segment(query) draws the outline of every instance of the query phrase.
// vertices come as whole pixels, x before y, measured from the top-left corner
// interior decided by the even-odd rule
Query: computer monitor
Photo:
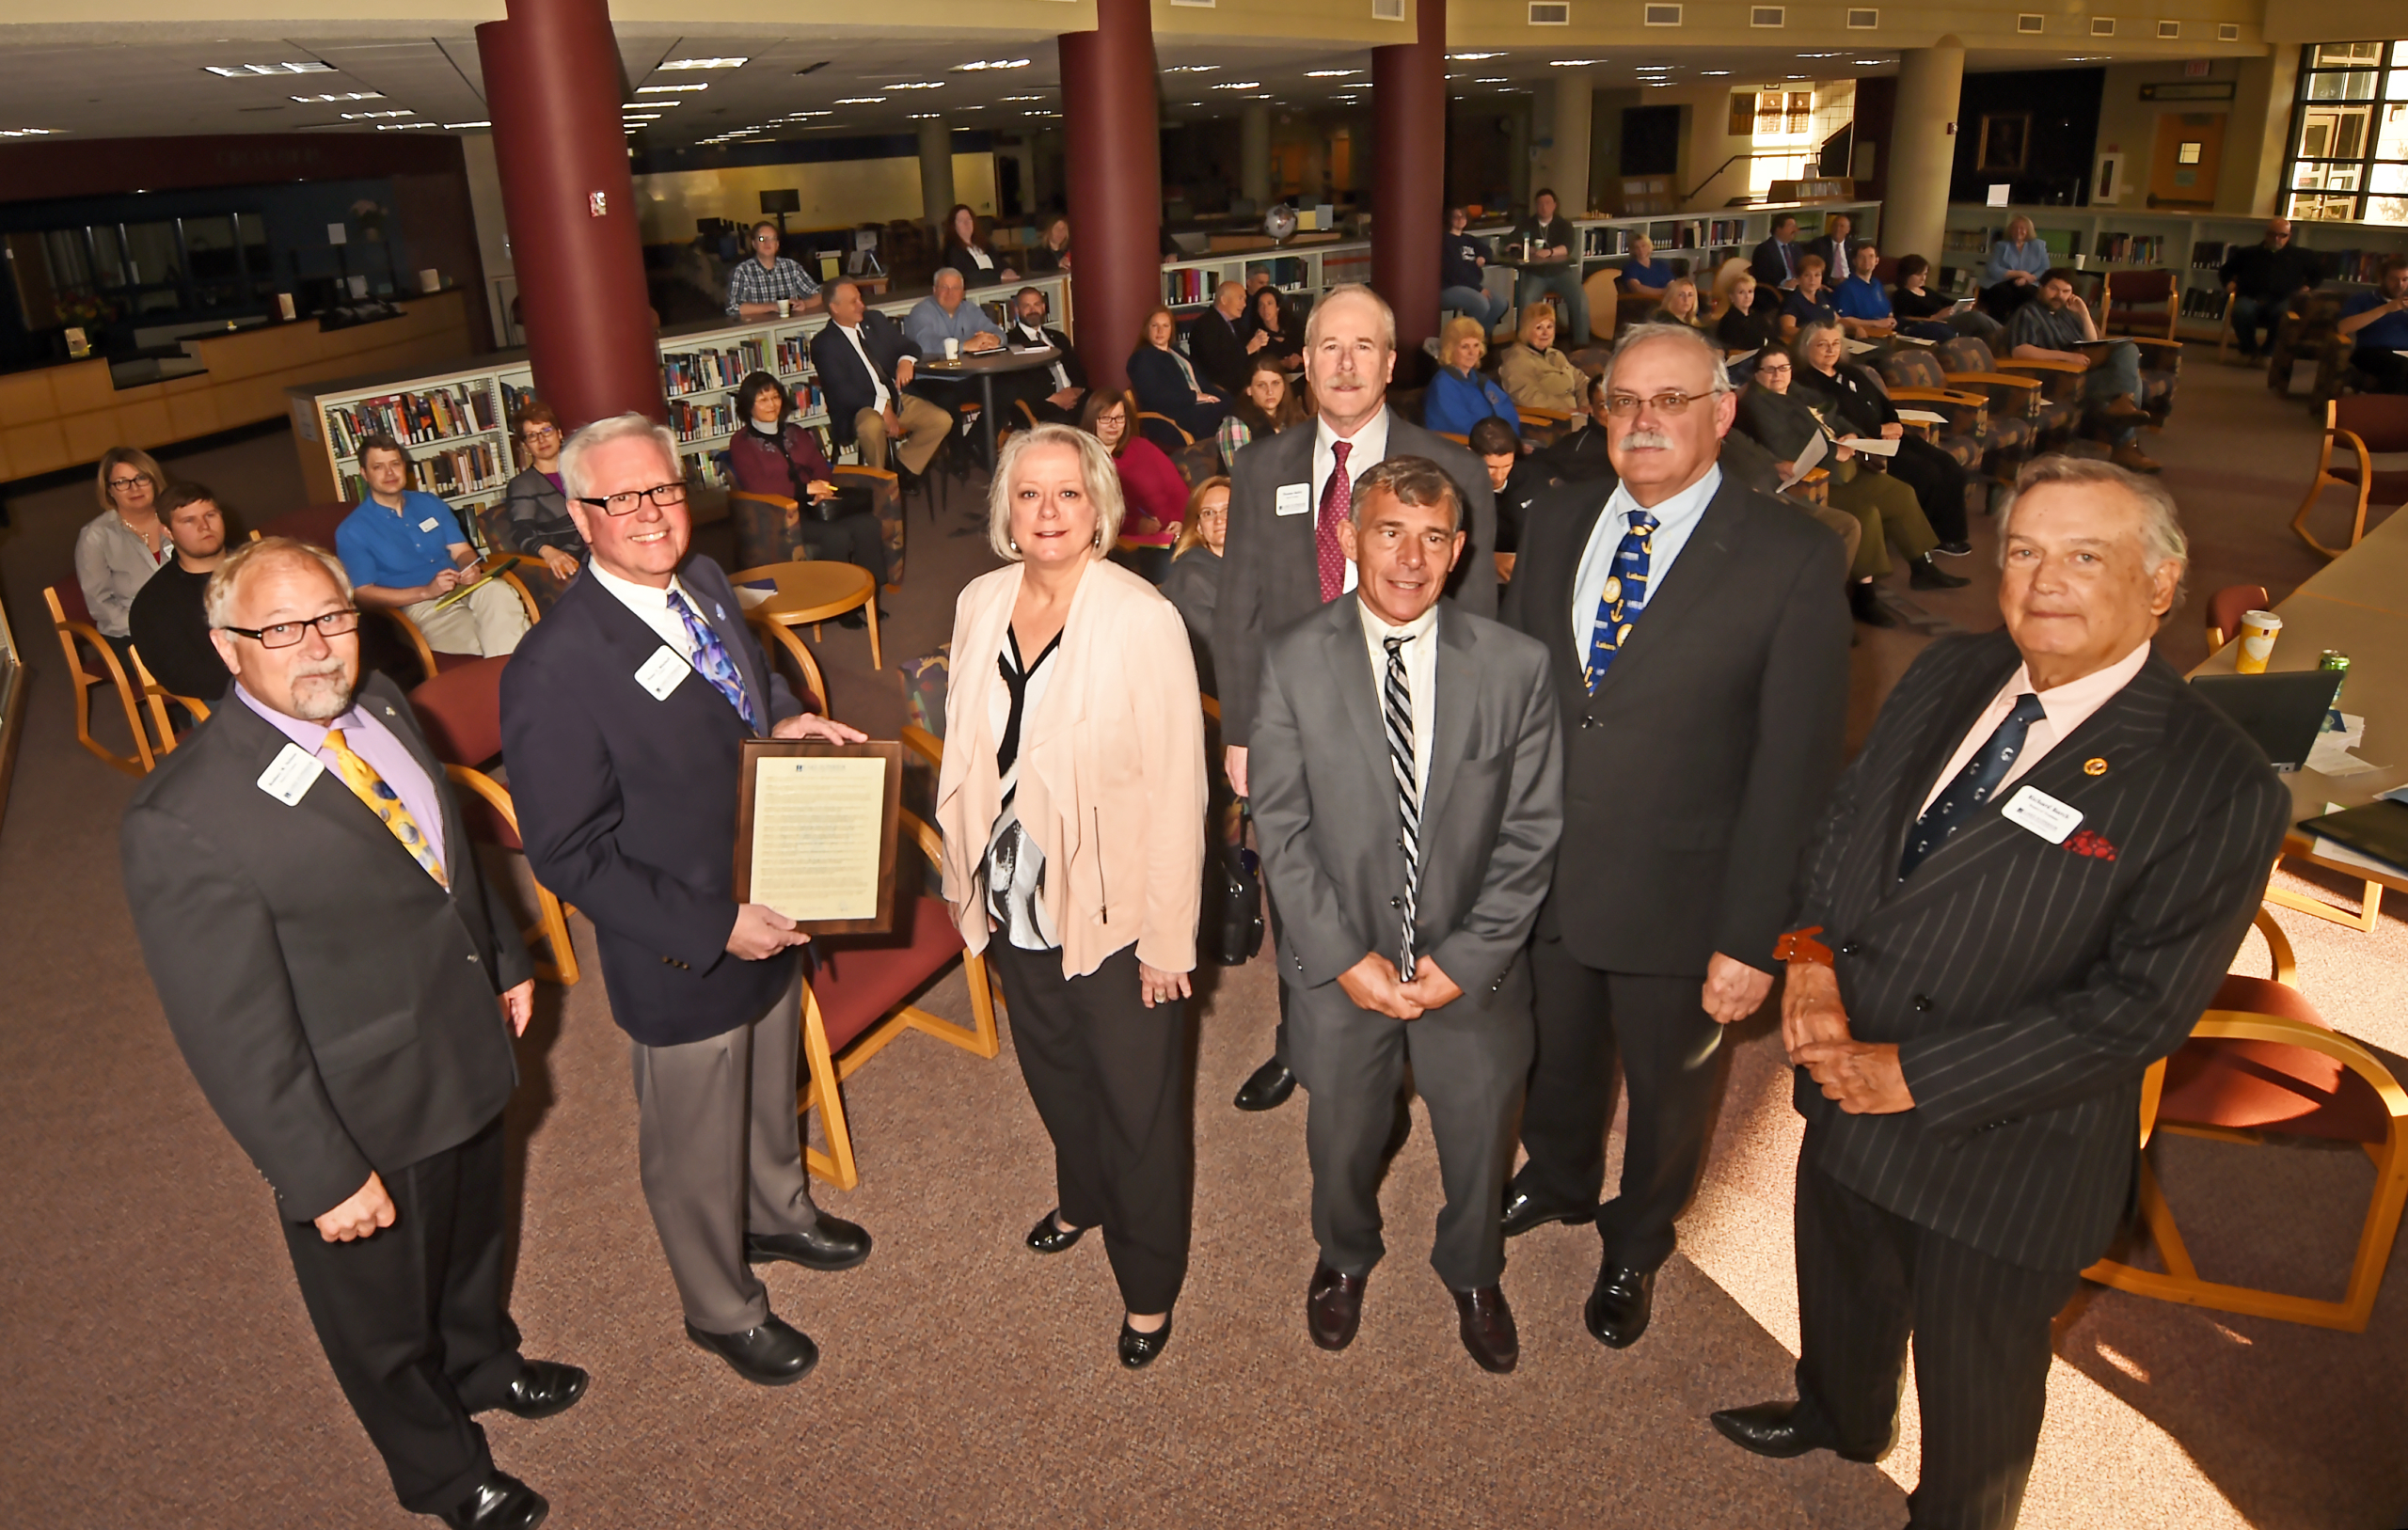
[[[2305,764],[2343,682],[2343,671],[2318,670],[2248,675],[2202,675],[2191,680],[2193,688],[2226,714],[2252,737],[2278,771],[2295,771]]]

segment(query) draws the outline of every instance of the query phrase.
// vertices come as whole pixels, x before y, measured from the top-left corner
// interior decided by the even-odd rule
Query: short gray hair
[[[1384,298],[1368,285],[1361,283],[1344,283],[1331,289],[1317,300],[1307,316],[1305,327],[1305,344],[1308,349],[1317,343],[1320,323],[1323,308],[1333,300],[1342,297],[1359,297],[1371,302],[1378,312],[1382,343],[1392,354],[1397,347],[1397,327],[1393,309]]]
[[[1100,556],[1115,544],[1125,518],[1126,507],[1117,468],[1110,452],[1094,434],[1068,425],[1045,424],[1013,434],[1002,445],[990,489],[989,543],[995,556],[1007,561],[1021,561],[1023,555],[1011,540],[1011,482],[1017,464],[1030,451],[1046,446],[1068,447],[1079,455],[1083,484],[1096,514],[1095,552]]]
[[[2183,575],[2177,579],[2175,605],[2181,602],[2188,568],[2188,545],[2176,503],[2170,492],[2156,479],[2129,470],[2109,461],[2049,453],[2025,462],[1998,514],[1999,560],[2004,566],[2014,511],[2021,497],[2036,487],[2060,484],[2085,487],[2116,487],[2131,497],[2142,513],[2142,545],[2151,573],[2170,560],[2182,565]]]
[[[240,544],[226,554],[210,577],[202,598],[206,625],[213,630],[230,626],[245,576],[257,566],[289,562],[314,561],[327,572],[346,606],[353,602],[353,585],[344,566],[334,553],[308,542],[282,536],[271,536]]]
[[[1347,513],[1349,520],[1360,524],[1358,512],[1374,489],[1386,490],[1402,503],[1421,509],[1444,505],[1450,514],[1450,531],[1463,530],[1462,497],[1453,481],[1435,461],[1409,455],[1389,457],[1366,471],[1354,484]]]
[[[572,501],[585,497],[584,457],[593,450],[610,442],[634,437],[650,437],[673,475],[683,477],[675,436],[664,426],[645,415],[633,411],[592,422],[570,436],[561,450],[560,466],[564,493]]]
[[[961,272],[950,266],[942,266],[937,269],[932,278],[932,290],[945,286],[949,277],[953,284],[966,286],[966,281]]]
[[[1625,356],[1645,344],[1674,344],[1687,349],[1709,365],[1715,394],[1730,393],[1734,388],[1721,349],[1707,339],[1703,331],[1686,324],[1646,323],[1633,325],[1615,345],[1603,372],[1592,387],[1592,397],[1604,397],[1609,389],[1614,370]]]

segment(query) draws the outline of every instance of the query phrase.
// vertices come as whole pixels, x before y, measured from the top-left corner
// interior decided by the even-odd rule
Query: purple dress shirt
[[[337,767],[334,752],[324,746],[326,733],[341,728],[351,749],[369,764],[393,790],[420,828],[448,875],[458,876],[447,851],[441,802],[433,781],[396,733],[358,702],[327,724],[284,716],[254,697],[238,680],[233,690],[246,706],[327,766],[332,776],[332,789],[351,795]]]

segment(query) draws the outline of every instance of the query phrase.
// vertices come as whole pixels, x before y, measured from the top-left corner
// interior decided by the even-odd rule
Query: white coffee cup
[[[778,301],[777,306],[779,317],[783,319],[792,317],[792,303],[790,299],[782,299]]]
[[[950,361],[958,361],[961,352],[961,342],[957,338],[948,338],[943,341],[945,360]]]

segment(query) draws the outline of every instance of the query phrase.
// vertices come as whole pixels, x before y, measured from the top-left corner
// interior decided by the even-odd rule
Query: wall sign
[[[2231,101],[2235,99],[2236,82],[2229,80],[2187,80],[2183,81],[2144,83],[2139,88],[2139,99],[2147,102],[2184,101]]]

